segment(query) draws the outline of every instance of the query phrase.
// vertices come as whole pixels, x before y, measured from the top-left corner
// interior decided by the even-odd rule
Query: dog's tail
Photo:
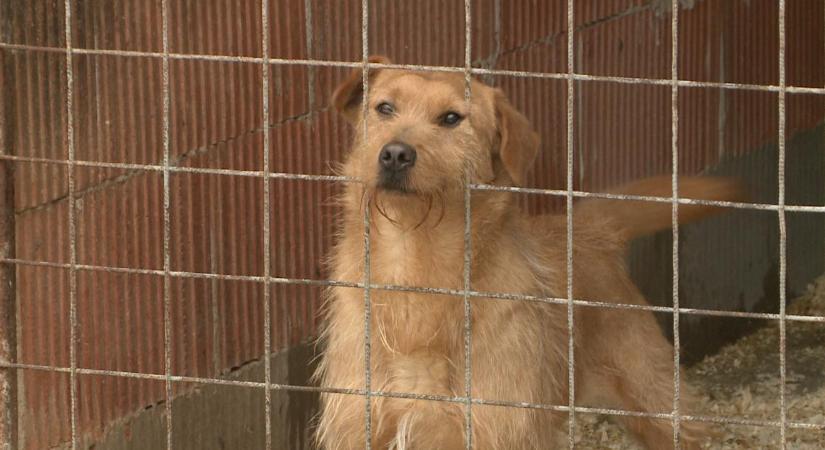
[[[579,202],[574,208],[574,215],[593,215],[608,218],[625,230],[625,238],[630,239],[672,227],[672,206],[670,202],[596,198],[592,197]],[[678,197],[687,199],[736,202],[746,200],[745,187],[740,179],[727,177],[678,177]],[[610,194],[657,197],[672,197],[672,176],[657,176],[636,181],[607,192]],[[683,224],[722,212],[724,208],[716,206],[692,204],[678,204],[678,223]]]

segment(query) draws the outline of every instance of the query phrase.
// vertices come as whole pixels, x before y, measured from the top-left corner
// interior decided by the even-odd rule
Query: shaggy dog
[[[464,286],[465,240],[465,183],[520,186],[538,151],[539,139],[524,116],[510,104],[502,91],[472,80],[470,102],[465,102],[465,78],[459,73],[425,73],[375,68],[369,71],[369,95],[365,109],[361,70],[356,70],[335,91],[332,104],[356,129],[354,141],[340,172],[361,182],[348,184],[342,196],[343,214],[330,264],[333,279],[353,283],[365,281],[365,213],[369,213],[370,284],[462,290]],[[568,313],[566,304],[472,296],[471,301],[471,396],[486,402],[471,405],[473,449],[545,449],[557,447],[567,413],[549,408],[524,408],[489,404],[496,402],[522,402],[547,405],[568,405]],[[371,288],[370,370],[372,391],[452,397],[465,396],[464,300],[462,296]],[[576,305],[573,312],[575,405],[669,414],[673,411],[674,351],[649,311]],[[470,290],[567,299],[567,224],[565,215],[528,216],[521,211],[512,192],[473,190],[470,206]],[[331,450],[364,448],[368,438],[375,449],[465,449],[465,403],[378,395],[371,397],[370,436],[367,432],[364,396],[324,393],[316,438],[320,447]],[[576,299],[637,305],[648,304],[628,277],[623,260],[629,238],[671,226],[671,203],[588,199],[573,208],[573,294]],[[360,288],[332,287],[325,304],[324,349],[316,376],[322,388],[365,389],[365,292]],[[672,420],[625,415],[617,418],[649,449],[673,448]],[[727,179],[695,177],[680,179],[681,197],[732,201],[739,196],[738,183]],[[670,197],[670,176],[633,183],[615,192]],[[697,448],[707,432],[703,424],[683,421],[680,425],[682,448]],[[681,223],[715,213],[714,207],[679,205]],[[692,401],[689,387],[680,387],[682,412]],[[386,63],[386,58],[372,57],[371,62]]]

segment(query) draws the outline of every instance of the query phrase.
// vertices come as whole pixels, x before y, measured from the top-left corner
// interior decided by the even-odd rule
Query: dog
[[[368,73],[369,95],[364,106],[363,71],[356,70],[335,89],[331,103],[355,129],[353,145],[339,171],[361,181],[344,187],[337,240],[328,262],[332,279],[352,283],[365,282],[365,217],[369,217],[369,283],[459,291],[464,288],[465,242],[465,183],[521,187],[539,149],[539,138],[524,115],[515,109],[502,91],[472,79],[470,102],[465,101],[465,77],[461,74],[371,68]],[[438,396],[437,400],[383,395],[370,396],[371,421],[367,432],[364,395],[323,392],[316,433],[318,447],[330,450],[365,448],[368,439],[374,449],[465,449],[465,403],[451,400],[465,395],[464,298],[458,294],[370,289],[370,389],[374,392]],[[518,402],[546,405],[569,405],[567,304],[471,296],[471,397],[487,401],[471,405],[472,447],[478,449],[554,449],[564,437],[564,410],[505,406],[489,403]],[[575,405],[654,413],[673,412],[674,353],[650,311],[582,306],[573,307]],[[528,216],[519,209],[514,193],[503,190],[473,190],[470,205],[470,288],[476,292],[496,292],[567,299],[567,215]],[[573,297],[579,299],[638,305],[648,304],[629,278],[623,260],[629,239],[672,226],[671,203],[588,198],[573,205]],[[322,388],[360,390],[365,389],[365,291],[359,287],[331,287],[326,294],[319,366],[315,377]],[[617,417],[648,449],[673,448],[672,420],[626,415]],[[742,195],[738,182],[727,178],[683,177],[679,180],[681,197],[734,201]],[[671,196],[670,176],[639,181],[613,191],[619,194]],[[681,447],[697,449],[710,431],[703,423],[682,421],[680,425]],[[680,224],[718,212],[718,208],[698,205],[679,205]],[[695,400],[685,382],[680,385],[681,411]],[[372,63],[390,63],[385,57],[370,57]]]

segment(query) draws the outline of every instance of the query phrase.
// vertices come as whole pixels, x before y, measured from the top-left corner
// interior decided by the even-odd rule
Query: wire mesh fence
[[[3,255],[2,263],[10,267],[45,267],[68,271],[68,304],[69,357],[66,365],[27,364],[4,356],[0,366],[12,372],[23,370],[68,374],[71,447],[79,447],[83,432],[79,427],[81,404],[78,395],[79,376],[87,375],[152,380],[164,383],[166,446],[172,448],[175,429],[172,411],[176,383],[233,386],[261,389],[265,407],[265,446],[272,447],[272,395],[273,391],[324,392],[361,396],[365,399],[366,448],[371,448],[372,400],[382,397],[458,403],[464,405],[466,448],[473,448],[472,411],[478,405],[560,411],[569,417],[568,446],[575,448],[575,419],[577,414],[599,414],[656,418],[672,421],[674,447],[680,443],[680,423],[686,421],[735,424],[777,428],[784,448],[787,429],[825,429],[824,425],[788,419],[785,393],[786,373],[786,323],[795,321],[825,324],[825,317],[793,314],[786,312],[787,244],[786,212],[825,213],[825,205],[787,204],[785,187],[787,94],[825,95],[825,87],[788,85],[786,73],[786,1],[778,0],[778,83],[764,84],[687,80],[680,75],[680,0],[670,2],[670,76],[661,78],[587,74],[577,70],[577,1],[567,0],[565,23],[565,71],[553,72],[496,69],[476,66],[473,59],[474,10],[478,2],[463,0],[463,66],[370,63],[371,0],[360,0],[361,61],[349,61],[272,57],[269,31],[273,21],[270,2],[260,2],[260,57],[176,52],[170,50],[169,0],[160,2],[161,49],[150,51],[75,47],[73,0],[64,0],[64,47],[0,41],[0,48],[7,52],[52,53],[65,56],[65,152],[62,158],[20,155],[4,146],[0,159],[10,164],[54,165],[66,168],[67,201],[66,214],[68,257],[66,262],[47,261]],[[566,85],[564,189],[513,187],[466,183],[465,196],[464,268],[462,289],[375,284],[370,277],[370,226],[369,207],[364,218],[365,272],[363,282],[277,276],[273,273],[272,204],[273,183],[283,179],[310,182],[360,183],[360,180],[339,176],[273,170],[271,134],[273,69],[283,67],[363,69],[364,95],[369,96],[369,70],[391,69],[464,73],[466,81],[466,102],[472,99],[470,79],[474,76],[558,80]],[[679,197],[680,150],[679,132],[681,91],[686,88],[765,92],[777,95],[778,192],[776,202],[727,202]],[[576,91],[582,82],[669,87],[670,101],[672,198],[606,194],[576,188],[575,162],[577,106]],[[672,206],[672,306],[620,304],[573,297],[573,227],[574,199],[599,198],[666,203]],[[779,233],[779,312],[732,311],[686,307],[680,304],[678,207],[695,204],[776,213]],[[775,420],[758,420],[689,414],[680,409],[680,317],[687,315],[733,317],[775,321],[779,324],[780,414]],[[674,346],[672,411],[663,413],[588,407],[575,404],[575,307],[627,309],[672,314]],[[472,307],[475,298],[567,305],[569,403],[556,405],[474,398],[472,394]],[[473,290],[472,286],[471,257],[470,199],[474,191],[499,191],[555,197],[565,203],[567,220],[567,296],[561,298]],[[386,291],[459,296],[464,303],[464,395],[453,397],[376,390],[371,383],[371,292]],[[271,297],[274,285],[359,288],[364,291],[365,365],[364,389],[334,389],[274,383],[269,359],[274,350]],[[260,171],[189,166],[172,151],[172,110],[170,66],[174,61],[194,61],[254,65],[260,68],[260,122],[254,131],[262,133]],[[161,130],[161,160],[147,163],[109,162],[78,158],[75,127],[77,90],[74,69],[78,56],[92,56],[160,60]],[[173,283],[178,279],[251,282],[262,285],[262,321],[264,374],[263,381],[237,381],[214,376],[190,376],[175,374],[173,356]],[[172,176],[178,174],[247,178],[259,183],[263,193],[260,206],[262,257],[260,274],[254,275],[176,269],[173,265]],[[78,273],[98,274],[113,273],[159,277],[162,281],[163,374],[83,367],[79,354]],[[155,173],[162,177],[161,268],[151,268],[82,263],[78,257],[79,186],[76,168],[111,169]],[[306,5],[306,42],[312,42],[312,9]]]

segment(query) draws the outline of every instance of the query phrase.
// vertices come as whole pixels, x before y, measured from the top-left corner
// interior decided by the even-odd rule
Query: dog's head
[[[417,72],[371,67],[369,71],[369,93],[366,108],[364,102],[363,72],[357,69],[334,91],[332,104],[355,128],[355,144],[344,166],[345,174],[362,180],[370,190],[421,196],[439,195],[444,196],[460,195],[467,177],[471,183],[492,183],[506,185],[521,185],[537,153],[539,140],[526,118],[511,105],[501,90],[492,88],[474,80],[471,85],[471,102],[465,100],[465,79],[463,73]],[[370,62],[388,64],[385,57],[371,57]]]

